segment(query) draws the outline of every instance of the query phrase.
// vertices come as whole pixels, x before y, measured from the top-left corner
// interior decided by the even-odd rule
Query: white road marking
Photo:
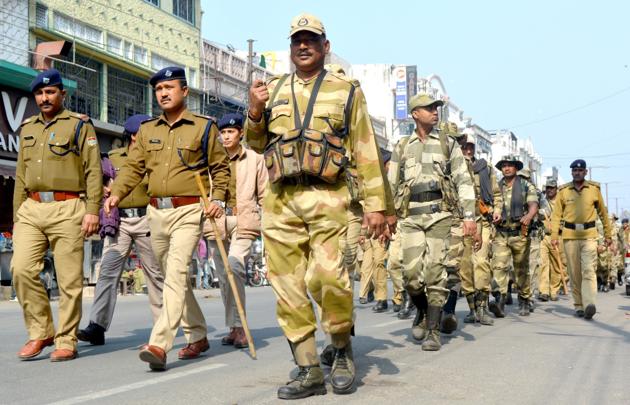
[[[169,374],[147,380],[95,392],[84,395],[66,399],[50,404],[53,405],[68,405],[81,403],[100,399],[106,397],[123,393],[130,391],[139,389],[173,380],[203,372],[225,367],[228,364],[218,363],[188,370]]]

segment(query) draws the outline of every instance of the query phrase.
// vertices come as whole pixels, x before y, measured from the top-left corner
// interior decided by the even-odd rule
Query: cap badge
[[[169,70],[166,70],[165,74],[164,72],[165,77],[171,77],[173,73],[173,72]]]
[[[233,119],[230,119],[229,124],[231,125],[233,125],[237,122]]]
[[[44,84],[48,84],[50,82],[50,78],[46,77],[45,76],[42,80],[42,81]]]
[[[308,20],[305,18],[301,18],[298,22],[297,26],[304,26],[308,25]]]

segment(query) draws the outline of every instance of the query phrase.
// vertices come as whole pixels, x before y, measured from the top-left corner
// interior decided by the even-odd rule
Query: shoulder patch
[[[91,122],[91,118],[87,115],[86,114],[74,113],[74,112],[70,114],[72,117],[82,120],[84,122]]]
[[[566,183],[562,185],[558,188],[558,191],[569,187],[573,184],[571,183]]]
[[[25,125],[26,124],[27,124],[32,121],[33,117],[30,117],[26,119],[21,123],[21,126]]]
[[[141,122],[141,126],[150,122],[155,121],[160,117],[152,117],[154,118],[150,118]]]
[[[592,185],[598,188],[602,188],[601,187],[600,183],[594,181],[588,180],[586,180],[586,183],[590,185]]]
[[[211,116],[204,115],[200,114],[193,113],[194,116],[197,117],[206,119],[211,121],[215,123],[217,122],[217,119],[215,117]]]

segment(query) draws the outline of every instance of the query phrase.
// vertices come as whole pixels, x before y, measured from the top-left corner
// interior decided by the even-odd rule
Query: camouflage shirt
[[[498,212],[502,212],[502,208],[505,208],[506,218],[500,225],[507,228],[516,229],[520,227],[520,223],[516,223],[511,219],[512,187],[513,183],[509,185],[504,183],[503,188],[501,192],[503,204],[503,207],[500,207]],[[521,179],[521,185],[523,189],[525,199],[524,204],[524,214],[528,212],[528,204],[532,202],[538,203],[538,197],[536,189],[532,183],[524,179]]]
[[[310,124],[305,122],[305,127],[324,132],[330,133],[334,130],[342,130],[344,126],[344,111],[351,87],[355,88],[349,119],[348,133],[343,140],[345,148],[350,159],[349,165],[355,167],[362,190],[364,212],[385,211],[392,196],[386,188],[386,182],[383,165],[375,138],[364,95],[357,81],[335,73],[327,72],[318,94]],[[263,113],[262,119],[256,122],[247,117],[245,125],[246,143],[257,152],[262,153],[270,140],[295,128],[293,103],[291,89],[291,76],[283,83],[271,105],[266,106],[270,113],[267,118]],[[305,81],[295,76],[293,82],[298,109],[303,119],[316,78]],[[269,92],[273,93],[280,77],[274,77],[267,84]]]
[[[427,188],[435,188],[434,185],[442,183],[443,177],[440,172],[447,160],[442,149],[438,130],[434,129],[423,143],[416,135],[401,139],[394,150],[390,163],[389,177],[391,181],[392,189],[399,193],[406,188],[412,193]],[[475,206],[476,201],[473,183],[467,164],[460,147],[449,137],[447,145],[450,152],[451,181],[456,190],[458,203],[462,210],[465,220],[474,220]],[[453,216],[452,210],[448,209],[442,205],[442,209],[437,212],[420,214],[417,219],[422,225],[427,227],[445,218],[449,218]],[[411,216],[415,210],[421,211],[436,204],[443,204],[439,199],[425,202],[410,201],[408,207]]]

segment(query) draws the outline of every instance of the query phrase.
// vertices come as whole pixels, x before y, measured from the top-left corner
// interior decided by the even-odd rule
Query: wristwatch
[[[211,202],[217,205],[222,209],[225,209],[225,202],[221,200],[217,199],[213,199]]]

